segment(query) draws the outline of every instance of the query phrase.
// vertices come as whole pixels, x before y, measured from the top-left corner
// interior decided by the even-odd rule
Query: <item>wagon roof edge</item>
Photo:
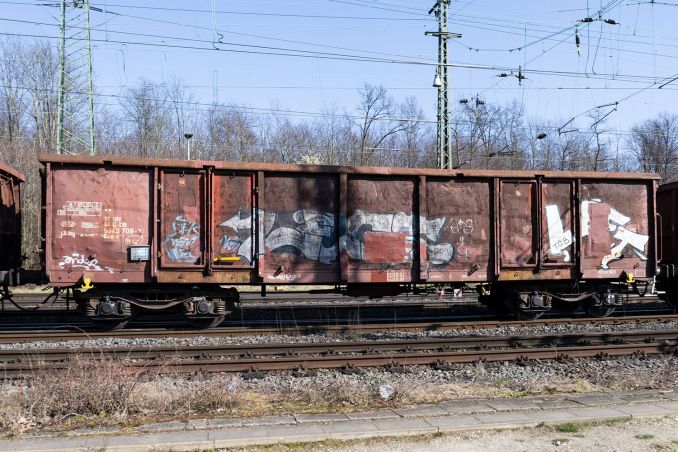
[[[326,165],[309,165],[268,163],[216,161],[167,159],[111,156],[74,156],[50,154],[41,154],[38,159],[42,163],[83,164],[96,165],[106,165],[136,167],[152,167],[186,169],[200,169],[207,166],[217,169],[284,172],[339,173],[343,172],[357,174],[384,175],[421,176],[446,176],[483,177],[528,178],[538,176],[550,178],[611,179],[629,179],[658,180],[662,178],[656,173],[604,172],[580,171],[538,171],[453,169],[449,170],[430,168],[380,167]]]
[[[22,182],[25,182],[26,178],[24,174],[18,170],[10,166],[0,162],[0,172],[2,172],[6,173]]]
[[[677,190],[678,188],[678,181],[673,181],[675,182],[671,182],[659,185],[658,190],[658,191],[662,191]]]

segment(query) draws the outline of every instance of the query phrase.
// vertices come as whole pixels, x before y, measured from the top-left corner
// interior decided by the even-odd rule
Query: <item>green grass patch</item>
[[[554,427],[556,431],[560,432],[569,433],[577,433],[581,431],[582,427],[580,424],[572,423],[564,423],[566,424],[561,424],[557,425]]]
[[[651,434],[638,434],[640,435],[635,435],[635,438],[638,439],[643,440],[647,440],[655,438],[655,436]]]

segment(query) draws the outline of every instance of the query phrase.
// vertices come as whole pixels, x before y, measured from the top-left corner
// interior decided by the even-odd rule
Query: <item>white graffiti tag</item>
[[[547,222],[547,228],[549,241],[550,255],[553,256],[562,256],[564,262],[570,262],[571,257],[568,249],[573,243],[573,235],[571,230],[565,231],[562,219],[557,205],[547,205],[545,207]]]
[[[176,217],[172,224],[172,233],[165,238],[164,247],[166,254],[170,261],[174,262],[189,263],[196,263],[199,258],[198,252],[198,248],[200,236],[200,226],[182,215]]]
[[[627,247],[643,261],[647,261],[646,248],[650,236],[633,231],[628,228],[631,218],[610,207],[608,218],[608,228],[613,237],[618,243],[612,245],[609,253],[602,258],[600,268],[603,269],[609,269],[609,262],[623,258],[623,252]],[[590,234],[591,224],[591,217],[589,209],[592,204],[605,204],[599,199],[593,199],[591,200],[583,201],[581,205],[581,225],[582,237],[586,237]]]
[[[113,273],[113,268],[106,266],[102,268],[98,263],[98,259],[86,257],[82,254],[78,253],[74,253],[69,256],[64,256],[58,264],[61,269],[70,268],[80,268],[87,271],[108,271],[109,273]]]

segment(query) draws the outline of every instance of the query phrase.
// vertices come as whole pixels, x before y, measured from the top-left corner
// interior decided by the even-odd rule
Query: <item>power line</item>
[[[366,57],[344,54],[331,54],[308,51],[298,51],[293,49],[274,51],[281,48],[233,43],[228,45],[236,46],[253,47],[259,49],[269,49],[269,51],[261,50],[219,49],[215,48],[176,44],[91,38],[91,41],[101,43],[134,45],[160,48],[190,50],[228,52],[246,54],[333,60],[388,64],[423,66],[439,66],[434,62],[411,60],[402,60]],[[666,78],[632,74],[617,74],[605,73],[589,74],[571,71],[544,70],[538,69],[523,69],[524,74],[531,74],[549,76],[624,81],[642,80],[649,81],[658,81]],[[483,65],[460,63],[448,63],[447,67],[467,69],[499,71],[517,71],[517,67]],[[55,36],[20,33],[0,32],[0,35],[49,39],[59,39]],[[136,33],[120,32],[128,34]]]
[[[346,119],[362,119],[362,116],[355,115],[331,113],[257,107],[234,105],[217,105],[198,102],[176,101],[164,99],[108,94],[95,94],[95,96],[130,100],[134,99],[157,102],[164,102],[169,105],[175,104],[188,106],[185,110],[200,112],[236,111],[261,116],[281,116],[300,117]],[[379,121],[402,122],[428,124],[437,124],[436,120],[398,117],[382,117],[374,120]],[[533,131],[537,127],[542,131],[559,132],[559,127],[547,125],[532,126],[526,125],[512,126],[513,130]],[[452,123],[453,129],[458,124],[471,125],[478,124],[472,120],[456,119]],[[119,104],[96,102],[100,106],[123,107]],[[585,133],[587,129],[573,129],[572,132]],[[620,134],[631,134],[633,131],[621,130]],[[54,94],[54,90],[44,89],[38,89],[38,91],[46,91]],[[124,118],[123,122],[134,122],[129,118]],[[20,89],[30,89],[21,86]]]

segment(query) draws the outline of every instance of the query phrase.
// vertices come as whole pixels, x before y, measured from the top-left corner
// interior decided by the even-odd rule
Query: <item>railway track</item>
[[[0,344],[45,341],[60,341],[107,338],[130,339],[146,338],[157,339],[171,337],[176,338],[201,336],[208,337],[229,337],[319,334],[323,333],[346,334],[360,334],[405,332],[414,333],[438,331],[442,332],[460,329],[486,329],[565,325],[570,324],[621,325],[635,325],[640,328],[643,324],[661,322],[678,322],[678,315],[645,315],[641,316],[595,318],[545,319],[518,321],[486,320],[480,321],[398,323],[394,322],[377,324],[315,324],[311,325],[283,323],[275,326],[243,326],[221,327],[205,330],[156,328],[157,329],[129,329],[109,331],[97,331],[91,332],[62,330],[0,331]]]
[[[579,357],[625,356],[635,354],[672,354],[678,352],[678,330],[648,331],[641,330],[613,333],[588,333],[584,334],[443,338],[429,338],[416,340],[359,341],[292,344],[287,343],[173,347],[123,347],[90,349],[56,348],[39,348],[28,351],[0,350],[0,373],[6,378],[13,378],[41,371],[59,371],[67,368],[74,357],[89,360],[115,359],[130,365],[160,372],[237,372],[305,369],[369,367],[380,366],[435,365],[442,368],[446,365],[479,361],[501,361],[547,359],[563,359]]]

